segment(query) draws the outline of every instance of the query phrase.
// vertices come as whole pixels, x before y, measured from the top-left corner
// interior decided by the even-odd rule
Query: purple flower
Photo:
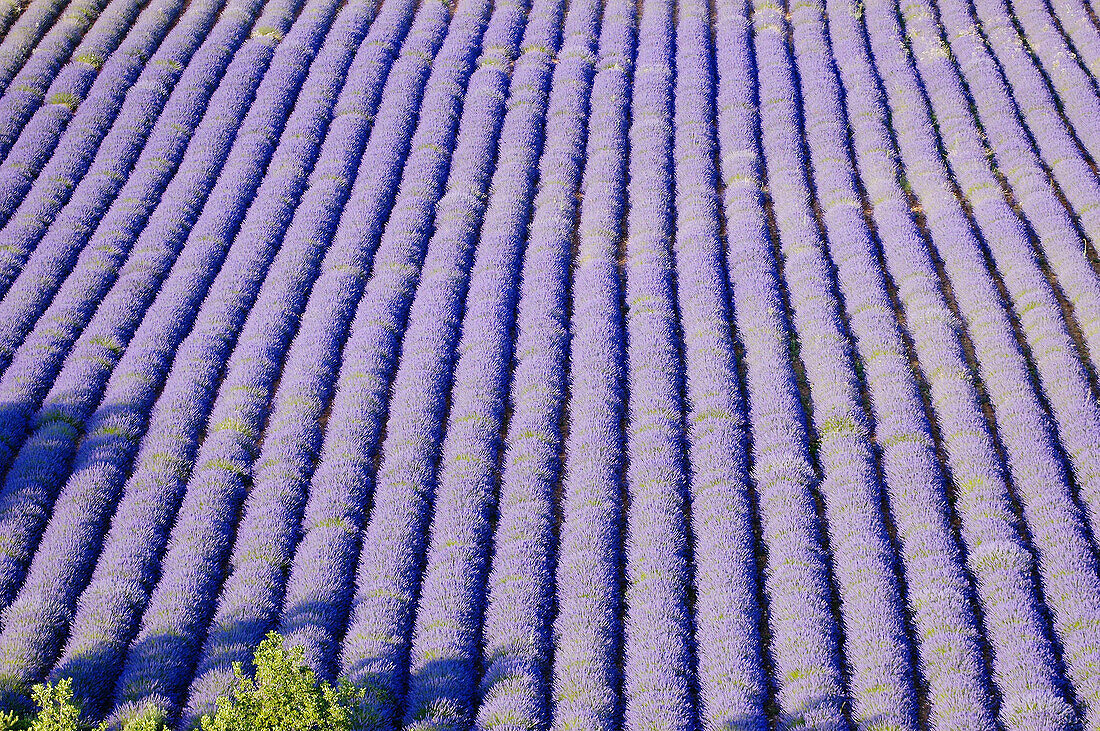
[[[806,128],[816,196],[825,230],[828,254],[834,268],[848,326],[862,370],[880,456],[881,470],[904,572],[908,609],[916,636],[918,668],[926,685],[930,714],[937,728],[993,729],[993,721],[976,617],[971,610],[971,589],[952,529],[944,476],[938,467],[934,441],[891,303],[885,277],[862,210],[854,168],[848,157],[844,113],[837,77],[828,52],[823,5],[807,1],[793,10],[791,22],[804,117],[818,121]],[[884,223],[885,231],[893,232],[896,224]]]
[[[557,610],[553,625],[552,726],[556,729],[584,727],[609,731],[620,726],[622,713],[620,660],[622,643],[621,596],[622,562],[622,493],[625,339],[622,315],[621,275],[618,263],[626,189],[627,137],[635,36],[635,2],[614,0],[604,4],[596,74],[592,83],[586,154],[571,293],[568,424],[561,490],[561,525],[554,579]]]
[[[430,409],[443,398],[438,381],[448,370],[430,371],[430,358],[449,364],[453,341],[445,341],[454,328],[454,313],[465,287],[463,257],[468,257],[476,239],[495,156],[495,141],[503,118],[510,63],[517,49],[525,5],[505,5],[492,17],[481,41],[482,53],[468,86],[451,158],[433,141],[454,133],[438,117],[423,127],[413,154],[418,164],[408,167],[391,221],[383,233],[381,215],[374,214],[377,179],[364,179],[356,210],[372,215],[346,218],[341,227],[350,236],[382,237],[346,343],[321,459],[313,478],[303,520],[303,536],[293,562],[280,626],[290,644],[304,644],[307,661],[326,677],[336,675],[339,646],[355,588],[354,575],[374,474],[374,464],[392,382],[395,401]],[[402,332],[390,323],[406,320],[406,353],[417,340],[426,344],[394,376]],[[459,10],[467,27],[481,27],[489,7],[477,3]],[[363,709],[368,714],[382,702],[372,692]],[[415,384],[416,393],[405,396],[410,380]],[[387,433],[401,431],[392,420]],[[427,4],[425,10],[439,12],[440,6]],[[438,188],[444,173],[448,175],[445,188]],[[436,113],[454,109],[443,104]]]
[[[0,491],[0,519],[19,526],[5,531],[6,551],[0,566],[0,607],[10,603],[42,526],[54,496],[66,477],[69,455],[102,393],[103,385],[143,313],[127,292],[130,277],[123,277],[123,286],[98,309],[99,316],[56,381],[33,423],[34,436],[19,452],[30,416],[52,381],[68,339],[78,335],[65,327],[74,324],[65,316],[52,328],[42,327],[47,345],[34,338],[0,383],[9,414],[0,428],[0,435],[7,448],[0,451],[6,465],[15,459]],[[242,67],[270,59],[270,47],[256,56],[254,47],[243,54]],[[211,36],[211,46],[224,40],[223,32],[233,33],[238,21],[231,21]],[[79,288],[75,303],[70,299],[55,303],[61,311],[67,305],[80,307]],[[185,275],[188,287],[196,287],[195,277],[189,273]],[[138,284],[139,291],[147,300],[154,294]],[[248,98],[235,102],[242,111]],[[176,237],[186,236],[186,230],[176,229]],[[208,47],[202,56],[220,52]],[[160,346],[174,346],[179,340],[170,340]],[[215,111],[234,112],[219,105]],[[164,325],[159,319],[151,327]],[[32,505],[40,506],[39,511],[30,510]]]
[[[945,133],[956,138],[956,148],[947,156],[953,170],[967,166],[966,195],[974,201],[975,216],[990,230],[991,215],[1008,222],[988,240],[1006,283],[1018,281],[1013,291],[1020,321],[1040,315],[1052,322],[1046,331],[1059,342],[1056,346],[1047,338],[1037,347],[1033,327],[1031,348],[1041,384],[1074,475],[1094,536],[1100,528],[1100,404],[1091,390],[1069,330],[1076,327],[1094,373],[1100,362],[1100,279],[1087,258],[1084,244],[1057,193],[1064,194],[1095,252],[1100,240],[1100,182],[1080,157],[1076,146],[1056,114],[1054,103],[1036,78],[1030,87],[1018,82],[1010,89],[995,71],[996,62],[984,45],[977,42],[977,28],[956,0],[947,0],[939,13],[956,56],[973,60],[958,66],[963,78],[951,73],[933,87],[933,106],[957,104],[968,83],[983,133],[1039,247],[1035,253],[1013,226],[1005,203],[991,205],[970,192],[976,185],[996,182],[991,170],[967,167],[984,153],[980,132],[969,116],[940,123]],[[1062,325],[1058,295],[1072,303],[1073,325]],[[1061,293],[1053,291],[1042,270],[1032,260],[1036,253],[1041,254]],[[1012,94],[1029,102],[1019,106],[1031,132],[1030,137],[1013,112]],[[1012,64],[1003,64],[1010,78],[1020,79]],[[1061,191],[1051,188],[1044,161]],[[1085,115],[1076,127],[1093,127],[1083,119],[1095,118]],[[1009,261],[1022,265],[1010,274]],[[919,26],[922,37],[934,29]],[[1100,115],[1100,101],[1094,113]]]
[[[720,169],[723,182],[728,274],[731,288],[734,326],[742,349],[751,442],[752,480],[757,496],[761,535],[767,554],[763,580],[768,620],[768,654],[782,727],[803,725],[817,729],[847,729],[841,705],[845,702],[835,618],[831,606],[833,596],[812,487],[816,481],[790,346],[791,335],[762,198],[760,127],[749,4],[735,0],[723,0],[716,5],[717,97]]]
[[[413,627],[416,591],[421,579],[436,581],[429,548],[428,569],[423,568],[431,506],[438,436],[443,430],[447,381],[452,353],[454,330],[461,318],[464,334],[476,315],[507,317],[508,305],[497,303],[514,297],[515,279],[531,199],[552,58],[560,31],[560,3],[533,6],[510,84],[509,108],[501,127],[496,168],[472,271],[467,275],[470,247],[462,226],[430,241],[424,270],[451,276],[451,284],[434,293],[453,308],[436,308],[427,298],[435,283],[431,277],[419,283],[402,352],[369,521],[364,529],[355,596],[340,658],[342,675],[368,688],[368,726],[390,725],[400,718],[403,678],[410,676],[405,723],[412,723],[415,716],[430,724],[435,672],[458,685],[453,709],[458,719],[469,719],[476,678],[470,671],[476,661],[477,645],[467,632],[471,622],[461,624],[465,667],[448,659],[422,666],[417,638],[424,627]],[[504,377],[497,341],[478,342],[479,372]],[[466,405],[458,394],[471,377],[463,374],[461,342],[451,396],[451,418]],[[471,592],[483,591],[484,577],[472,566],[464,582]],[[469,277],[465,317],[455,311],[465,275]],[[451,605],[469,612],[470,595],[460,594]],[[443,445],[439,471],[447,469],[449,435]],[[500,425],[492,428],[492,410],[481,424],[498,437]],[[463,271],[455,282],[455,258]],[[426,583],[421,598],[434,596]],[[389,600],[378,588],[394,592]],[[441,486],[448,484],[445,474],[438,478]],[[427,383],[428,399],[419,395]],[[415,393],[417,404],[403,397]],[[470,429],[477,429],[471,416]]]
[[[801,142],[794,73],[786,42],[787,30],[784,15],[766,0],[755,0],[753,21],[756,56],[759,70],[761,131],[769,193],[777,229],[792,322],[800,349],[799,356],[808,385],[817,461],[823,478],[817,488],[823,499],[833,571],[839,596],[853,720],[858,725],[877,719],[899,728],[916,728],[916,707],[902,599],[884,517],[879,485],[850,346],[840,320],[839,304],[833,295],[821,235],[814,217]]]
[[[565,20],[561,48],[553,74],[538,188],[534,200],[516,315],[515,356],[509,397],[512,409],[505,440],[499,502],[482,630],[482,668],[474,728],[489,729],[505,717],[521,725],[546,727],[549,720],[550,609],[553,605],[554,489],[560,476],[561,422],[565,397],[571,243],[581,179],[599,13],[599,2],[573,3]]]
[[[411,37],[389,75],[369,141],[353,144],[346,136],[356,128],[331,132],[315,174],[318,185],[308,192],[287,235],[292,239],[327,241],[337,234],[322,263],[323,274],[314,285],[298,336],[290,350],[264,440],[244,516],[237,531],[232,574],[222,593],[214,634],[204,649],[204,670],[211,671],[198,698],[192,692],[191,709],[198,703],[213,707],[213,690],[224,692],[232,676],[227,656],[234,648],[255,646],[274,619],[281,597],[282,564],[291,560],[319,432],[304,431],[300,417],[303,405],[320,415],[335,375],[340,343],[345,339],[362,280],[355,275],[370,268],[378,237],[345,236],[348,227],[337,228],[337,216],[348,196],[361,156],[373,161],[371,185],[389,176],[376,175],[387,161],[396,169],[401,149],[391,144],[394,139],[407,139],[419,104],[421,112],[411,145],[416,156],[422,148],[450,149],[453,138],[457,105],[473,67],[477,38],[484,27],[484,18],[458,16],[443,42],[446,13],[426,5],[426,11],[414,24]],[[369,79],[387,30],[414,11],[412,4],[393,4],[374,26],[351,72],[360,82],[344,88],[347,102],[353,102],[365,94],[359,83]],[[434,155],[433,164],[407,166],[409,182],[440,188],[448,160],[446,155]],[[234,408],[237,420],[257,422],[258,408],[239,398]],[[248,383],[262,382],[253,369],[242,369]],[[284,328],[271,328],[267,318],[261,318],[264,333],[278,333]],[[385,203],[387,191],[374,188],[372,199]],[[330,190],[329,180],[342,181],[342,187]],[[254,607],[268,610],[266,614],[245,613]],[[288,310],[288,303],[271,303],[275,309]],[[287,458],[304,451],[302,463]],[[398,195],[395,206],[409,203],[409,199]],[[286,478],[294,469],[300,477],[293,481]],[[313,436],[312,447],[301,440]],[[286,348],[277,342],[266,347]]]
[[[106,60],[86,96],[91,102],[73,107],[75,101],[67,97],[39,108],[0,167],[0,241],[6,247],[0,261],[0,292],[4,294],[35,248],[35,244],[97,160],[103,177],[93,176],[84,189],[116,191],[125,180],[109,174],[117,165],[128,172],[179,75],[216,20],[225,0],[191,4],[181,16],[182,0],[156,0],[146,6],[116,51]]]
[[[674,54],[673,3],[662,0],[645,0],[641,8],[632,95],[625,251],[627,358],[626,485],[625,578],[624,656],[623,663],[624,727],[631,730],[654,727],[689,730],[693,722],[690,616],[686,602],[688,583],[685,464],[681,392],[682,369],[673,277],[672,85],[675,71]]]
[[[110,343],[109,352],[124,349],[181,248],[219,172],[259,84],[262,70],[275,50],[267,39],[253,39],[236,55],[260,9],[258,0],[231,1],[227,12],[189,64],[154,127],[133,171],[108,211],[77,205],[78,215],[61,218],[39,241],[39,247],[85,248],[72,270],[52,268],[38,276],[22,275],[0,307],[4,315],[0,338],[0,365],[12,364],[0,382],[9,413],[0,430],[0,464],[7,465],[22,441],[29,420],[40,405],[47,414],[52,404],[41,404],[76,341]],[[83,388],[102,387],[107,367],[98,378],[85,371]],[[232,60],[226,83],[218,84]],[[87,415],[69,414],[77,422]],[[113,328],[103,329],[113,315]]]
[[[75,3],[62,0],[34,0],[27,5],[13,25],[4,33],[0,48],[0,93],[6,91],[8,86],[62,11]],[[15,10],[19,5],[13,4]]]
[[[1001,718],[1013,729],[1027,717],[1013,719],[1013,710],[1034,702],[1057,727],[1059,713],[1064,714],[1048,631],[1032,581],[1033,561],[1016,526],[1011,497],[992,435],[985,420],[956,325],[957,321],[941,289],[937,271],[897,177],[896,153],[886,122],[885,112],[859,23],[843,1],[829,4],[829,28],[833,53],[842,80],[855,157],[866,194],[874,202],[873,213],[886,269],[893,282],[905,282],[897,290],[921,371],[929,383],[929,398],[947,460],[948,496],[958,517],[969,570],[982,608],[982,631],[992,653],[993,679],[1001,698]],[[935,711],[933,720],[943,726],[964,725],[961,715],[974,712],[956,701]],[[916,472],[906,460],[896,467],[884,456],[887,483]],[[896,521],[904,520],[910,506],[934,505],[934,501],[906,501],[891,500]],[[895,439],[891,452],[901,455],[920,449],[917,439]],[[882,428],[901,423],[895,412],[878,427],[882,441],[889,438]],[[932,234],[955,235],[942,218],[932,226]],[[946,586],[945,575],[938,577],[932,592]],[[923,668],[931,684],[936,680],[932,668]],[[952,641],[946,647],[959,650],[966,644]],[[934,633],[924,642],[937,647]]]
[[[84,442],[85,458],[103,466],[95,476],[100,489],[118,492],[140,442],[141,448],[117,505],[95,572],[77,607],[69,640],[57,673],[74,676],[74,685],[98,712],[114,691],[113,680],[157,574],[159,561],[194,458],[198,430],[205,423],[222,366],[277,247],[287,217],[277,215],[292,206],[309,170],[295,163],[320,145],[314,120],[335,102],[335,95],[324,91],[338,74],[340,54],[353,52],[335,42],[322,49],[319,42],[329,28],[335,8],[322,1],[307,6],[278,48],[271,68],[277,70],[246,120],[210,202],[222,203],[222,208],[207,208],[191,235],[224,240],[238,236],[189,333],[177,323],[174,338],[184,338],[177,350],[167,345],[154,329],[172,324],[172,318],[144,322],[150,329],[136,334],[113,376],[100,411],[88,424],[94,438]],[[344,39],[348,24],[362,23],[356,12],[347,12],[333,37]],[[171,316],[173,308],[188,309],[186,287],[181,300],[158,301]],[[272,159],[271,173],[261,184],[255,168]],[[114,576],[129,575],[138,582],[118,585]],[[299,101],[284,130],[282,126],[296,95]],[[73,471],[78,482],[94,478],[84,471]],[[306,81],[306,72],[315,56],[314,71]],[[248,193],[243,201],[234,199],[243,192]],[[281,129],[283,141],[274,149]]]
[[[714,108],[715,81],[707,5],[697,0],[681,0],[677,7],[674,142],[676,290],[683,344],[685,395],[685,434],[688,444],[694,596],[693,616],[699,724],[703,729],[765,729],[766,680],[762,664],[761,625],[754,547],[753,505],[748,468],[746,416],[733,350],[719,225]]]
[[[59,103],[70,108],[82,101],[101,67],[123,39],[141,9],[141,3],[136,0],[113,0],[104,8],[98,3],[89,8],[76,6],[69,9],[50,35],[57,33],[51,53],[42,53],[41,46],[22,70],[0,104],[0,161],[7,155],[27,122],[43,103]]]
[[[996,428],[1037,561],[1038,574],[1071,681],[1086,704],[1092,703],[1090,690],[1099,679],[1089,669],[1099,648],[1100,598],[1095,563],[1084,528],[1083,518],[1074,501],[1047,417],[1032,384],[1029,369],[974,230],[959,204],[939,152],[930,119],[893,10],[869,6],[867,26],[871,49],[896,119],[894,128],[909,181],[927,214],[927,224],[971,341],[984,387],[992,403]],[[1041,370],[1065,363],[1064,326],[1043,312],[1043,291],[1051,292],[1045,282],[1036,290],[1035,263],[1018,221],[999,191],[977,196],[989,168],[961,164],[955,155],[953,169],[963,190],[970,190],[976,228],[998,261],[1005,285],[1023,312],[1026,298],[1031,299],[1021,323],[1029,337],[1044,336],[1044,350],[1036,365]],[[1007,675],[1024,693],[1000,710],[1008,725],[1063,727],[1071,713],[1060,694]],[[957,78],[938,75],[924,79],[929,98],[941,106],[959,93]],[[1048,661],[1040,654],[1030,661],[1015,647],[1004,648],[1025,667],[1022,673],[1043,675]],[[1020,565],[1020,558],[994,545],[980,558],[996,565]],[[962,144],[957,152],[972,159],[975,151]]]

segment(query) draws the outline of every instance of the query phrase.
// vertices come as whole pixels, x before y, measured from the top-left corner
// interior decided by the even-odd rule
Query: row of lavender
[[[0,8],[0,685],[9,700],[43,678],[71,677],[88,719],[122,721],[152,708],[183,729],[209,710],[266,632],[277,628],[324,678],[345,677],[365,689],[364,728],[1067,729],[1100,727],[1100,27],[1088,0],[866,0],[454,0],[33,0]]]

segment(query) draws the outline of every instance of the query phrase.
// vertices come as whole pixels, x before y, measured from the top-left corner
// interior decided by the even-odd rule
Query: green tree
[[[281,636],[272,631],[255,651],[255,677],[246,677],[239,663],[234,664],[235,681],[229,695],[217,698],[217,711],[200,719],[201,731],[351,731],[355,726],[355,715],[365,692],[342,681],[337,687],[327,683],[318,684],[314,673],[304,664],[302,647],[286,650]],[[134,716],[93,727],[81,721],[81,708],[74,698],[71,679],[66,678],[57,682],[35,685],[30,693],[38,712],[31,717],[22,717],[15,711],[0,711],[0,731],[164,731],[165,717],[156,707],[150,707]]]
[[[235,682],[230,694],[217,699],[217,710],[213,716],[204,716],[200,722],[202,731],[350,731],[354,728],[355,712],[364,693],[343,681],[335,687],[326,682],[318,685],[313,671],[304,664],[302,647],[285,650],[281,635],[271,631],[255,652],[255,678],[246,677],[239,663],[234,664]]]
[[[32,691],[32,698],[39,711],[36,717],[28,726],[29,731],[82,731],[86,728],[80,721],[80,708],[73,699],[71,679],[65,678],[54,684],[48,683],[35,685]]]
[[[26,731],[27,726],[14,711],[0,711],[0,731]]]
[[[122,731],[163,731],[165,726],[163,716],[154,709],[124,720],[112,727],[105,721],[96,728],[83,721],[80,705],[74,699],[71,679],[66,678],[54,683],[36,684],[31,691],[31,698],[38,711],[32,716],[22,717],[14,710],[0,711],[0,731],[108,731],[111,727]]]

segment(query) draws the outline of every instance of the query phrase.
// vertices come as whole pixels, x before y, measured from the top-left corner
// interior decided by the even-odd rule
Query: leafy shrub
[[[353,728],[356,709],[364,693],[344,681],[335,687],[326,682],[318,685],[314,673],[303,662],[303,651],[300,646],[287,651],[279,634],[271,631],[256,650],[254,679],[246,676],[239,663],[234,663],[235,684],[229,695],[217,698],[217,710],[213,716],[204,716],[200,722],[202,731],[349,731]]]
[[[81,720],[81,709],[78,703],[74,700],[71,679],[67,678],[54,683],[37,684],[32,688],[31,697],[38,710],[34,717],[21,717],[16,710],[0,711],[0,731],[88,731],[92,728]],[[159,722],[154,725],[137,725],[125,724],[124,731],[157,731],[163,726]],[[95,730],[104,731],[107,727],[106,721]]]
[[[200,731],[351,731],[364,692],[342,680],[337,687],[325,682],[319,685],[312,670],[303,664],[303,648],[284,649],[282,636],[271,631],[255,651],[255,677],[247,677],[239,663],[234,663],[235,683],[228,696],[218,697],[215,715],[201,717]],[[34,685],[31,695],[38,712],[33,718],[22,717],[14,710],[0,711],[0,731],[107,731],[114,728],[123,731],[164,731],[165,717],[154,708],[112,724],[108,720],[95,728],[81,721],[81,708],[74,699],[71,678],[65,678],[57,682]]]
[[[29,731],[80,731],[83,727],[80,721],[80,709],[73,699],[71,679],[62,679],[55,684],[47,683],[33,686],[32,697],[39,710],[38,716],[28,725]]]
[[[0,711],[0,731],[25,731],[26,725],[14,711]]]

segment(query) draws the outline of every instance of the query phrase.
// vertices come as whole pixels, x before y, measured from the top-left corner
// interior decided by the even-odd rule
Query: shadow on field
[[[298,602],[293,607],[284,610],[280,626],[287,645],[291,647],[298,645],[303,647],[306,662],[314,669],[320,679],[333,682],[339,672],[339,640],[332,639],[341,637],[347,625],[355,590],[354,563],[350,562],[342,568],[351,572],[344,581],[333,582],[325,588],[331,591],[333,585],[340,586],[330,601],[315,600]]]
[[[192,683],[195,679],[206,638],[206,627],[191,637],[166,631],[120,648],[114,643],[95,644],[79,658],[68,663],[66,668],[74,678],[74,692],[80,688],[88,720],[97,722],[106,717],[112,721],[111,731],[116,731],[125,715],[141,710],[145,705],[155,704],[168,712],[168,718],[173,728],[177,728],[187,707]],[[232,643],[203,669],[202,681],[195,688],[197,694],[210,701],[203,703],[199,713],[212,713],[215,709],[213,699],[229,692],[233,679],[232,664],[240,661],[246,673],[252,674],[252,654],[267,630],[267,625],[244,621],[233,623],[218,634]],[[132,692],[127,698],[118,697],[118,682],[127,658],[163,654],[159,676],[149,678],[139,687],[131,686]],[[182,601],[179,610],[184,613],[187,609]],[[258,628],[258,640],[251,641]]]

